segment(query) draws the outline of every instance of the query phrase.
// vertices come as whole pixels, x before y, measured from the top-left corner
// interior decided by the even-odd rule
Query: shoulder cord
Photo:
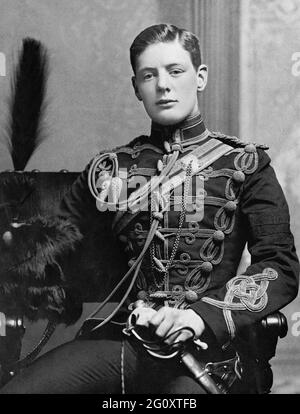
[[[184,184],[184,196],[182,200],[182,209],[180,215],[178,232],[173,247],[171,256],[167,266],[166,265],[163,281],[164,284],[167,278],[169,267],[170,267],[174,258],[178,247],[181,230],[186,212],[186,200],[192,174],[192,162],[187,166],[186,175],[187,179]],[[149,233],[150,234],[155,224],[155,230],[152,237],[147,240],[147,247],[143,249],[144,251],[143,256],[148,248],[149,246],[153,247],[153,238],[155,234],[156,230],[158,226],[159,220],[155,212],[151,214],[151,227]],[[121,376],[122,394],[125,394],[125,385],[124,362],[124,357],[125,349],[124,340],[122,340],[121,349]],[[124,297],[122,297],[126,299],[132,288],[138,274],[141,264],[140,262],[129,288]],[[171,356],[166,357],[168,358],[172,357],[179,352],[178,351]],[[151,348],[147,350],[151,354]],[[95,329],[101,326],[101,324],[94,328]],[[144,345],[146,348],[148,346]],[[162,358],[164,356],[159,356]],[[121,302],[123,303],[123,299]]]
[[[131,291],[138,276],[142,261],[145,254],[151,244],[156,232],[161,219],[168,206],[167,204],[161,211],[157,211],[153,213],[153,220],[146,240],[143,248],[140,254],[126,274],[107,297],[86,319],[92,319],[108,302],[116,292],[132,273],[134,271],[133,277],[128,288],[120,302],[110,315],[109,315],[99,324],[95,326],[92,330],[93,331],[108,323],[115,315],[119,310],[127,298]],[[149,189],[153,192],[170,172],[178,158],[180,149],[175,143],[173,146],[173,153],[169,158],[167,165],[161,172],[154,186],[153,187],[149,181],[141,190],[141,192],[135,192],[137,193],[131,201],[132,204],[137,203],[149,196]],[[96,200],[99,200],[99,193],[96,186],[97,169],[102,161],[101,155],[96,157],[90,168],[88,176],[88,183],[90,191]],[[112,173],[117,175],[118,167],[118,162],[116,154],[113,154],[113,158],[114,163]],[[101,203],[104,203],[107,207],[114,205],[112,203],[101,200]],[[120,203],[119,208],[126,203],[127,205],[127,200]]]
[[[119,209],[125,208],[130,205],[131,210],[135,205],[138,205],[148,197],[150,190],[153,191],[162,183],[165,178],[170,172],[178,158],[180,150],[181,149],[174,144],[174,149],[173,153],[169,157],[168,162],[166,166],[160,173],[160,175],[155,177],[155,181],[153,180],[148,181],[142,188],[137,191],[135,191],[133,197],[130,196],[128,199],[121,201],[117,201],[116,203],[103,200],[100,196],[100,193],[96,186],[98,175],[99,168],[103,160],[103,153],[95,158],[92,163],[88,173],[88,184],[90,191],[94,198],[104,206],[108,208],[115,208],[117,203]],[[112,177],[108,180],[112,180],[118,178],[118,163],[117,154],[113,153],[108,155],[113,164],[111,173]]]
[[[138,275],[140,268],[142,260],[154,236],[160,221],[160,217],[155,217],[149,232],[144,246],[140,254],[134,263],[125,275],[103,302],[88,316],[87,320],[93,318],[107,303],[120,287],[128,278],[132,273],[135,270],[132,280],[128,288],[123,297],[117,306],[111,314],[102,321],[102,322],[92,329],[92,331],[104,325],[110,321],[119,310],[127,298],[129,294],[132,289]]]
[[[110,321],[120,309],[130,293],[138,276],[144,255],[150,246],[153,239],[156,233],[159,223],[163,216],[163,213],[169,208],[167,203],[160,212],[154,212],[152,215],[152,223],[146,240],[142,250],[138,257],[126,274],[102,303],[89,315],[87,319],[92,319],[107,303],[120,287],[128,278],[132,273],[134,271],[135,271],[132,279],[129,286],[120,302],[110,315],[105,318],[102,322],[94,327],[92,331],[96,330]],[[191,177],[191,162],[187,168],[186,174],[188,178],[185,188],[185,196],[183,201],[182,210],[180,217],[180,226],[179,232],[178,239],[174,247],[174,252],[172,256],[172,261],[175,255],[179,241],[180,232],[183,222],[185,215],[185,201]],[[168,270],[167,268],[165,272],[165,277],[167,276]]]

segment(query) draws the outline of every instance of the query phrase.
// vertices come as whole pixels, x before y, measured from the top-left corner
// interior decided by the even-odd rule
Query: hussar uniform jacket
[[[120,269],[117,279],[122,277],[123,270],[131,266],[142,250],[148,235],[153,217],[152,203],[158,203],[161,211],[159,226],[151,243],[144,256],[138,276],[129,294],[128,302],[142,299],[150,306],[167,306],[192,309],[202,317],[207,327],[224,349],[246,328],[253,325],[267,315],[282,308],[295,298],[297,292],[299,267],[289,223],[289,211],[284,195],[263,145],[241,141],[236,138],[207,131],[200,115],[172,128],[153,124],[150,136],[141,136],[125,146],[101,153],[101,160],[95,169],[95,185],[99,190],[98,203],[92,195],[89,186],[91,162],[77,180],[61,205],[60,214],[76,222],[84,234],[88,234],[96,223],[100,224],[102,242],[96,247],[104,262],[108,261],[106,273],[98,283],[107,283],[110,277],[110,269]],[[105,207],[105,197],[100,192],[107,189],[102,178],[114,176],[122,190],[127,189],[126,198],[164,171],[174,150],[179,151],[177,165],[165,176],[165,181],[181,173],[181,181],[160,197],[156,188],[151,194],[151,186],[145,202],[133,209]],[[246,243],[251,256],[251,262],[239,275],[237,271]],[[198,167],[193,169],[189,163],[193,159]],[[117,192],[120,197],[120,187]]]

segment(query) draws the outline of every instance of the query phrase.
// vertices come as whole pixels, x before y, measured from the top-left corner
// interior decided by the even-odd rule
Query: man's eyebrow
[[[151,71],[153,71],[157,69],[154,67],[143,67],[139,69],[138,68],[138,72]]]
[[[165,66],[169,69],[176,66],[184,66],[184,64],[180,62],[175,62],[177,63],[172,63]]]
[[[138,68],[138,72],[153,71],[157,70],[157,68],[156,67],[146,66],[148,67],[143,67],[139,69]],[[180,62],[173,62],[175,63],[171,63],[165,66],[168,70],[169,69],[176,66],[184,66],[184,64]]]

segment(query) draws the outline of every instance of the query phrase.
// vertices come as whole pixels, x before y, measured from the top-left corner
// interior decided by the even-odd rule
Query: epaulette
[[[149,137],[145,135],[142,135],[135,138],[127,144],[118,146],[113,148],[105,149],[101,149],[99,152],[99,154],[112,153],[116,153],[120,152],[124,149],[129,147],[132,148],[136,145],[141,145],[146,142]]]
[[[135,138],[126,145],[132,148],[136,146],[139,146],[149,142],[149,136],[145,135],[142,135]]]
[[[234,136],[230,136],[223,134],[219,132],[211,132],[210,135],[213,138],[215,138],[221,141],[226,144],[233,146],[235,148],[241,147],[245,147],[250,144],[255,145],[256,148],[259,148],[264,150],[268,150],[269,148],[270,147],[264,144],[258,144],[253,142],[249,142],[243,141],[240,139]]]

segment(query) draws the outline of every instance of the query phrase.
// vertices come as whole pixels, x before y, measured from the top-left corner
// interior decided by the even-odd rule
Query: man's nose
[[[169,80],[167,75],[165,74],[160,74],[157,79],[157,88],[159,91],[163,91],[166,90],[170,91],[171,88]]]

